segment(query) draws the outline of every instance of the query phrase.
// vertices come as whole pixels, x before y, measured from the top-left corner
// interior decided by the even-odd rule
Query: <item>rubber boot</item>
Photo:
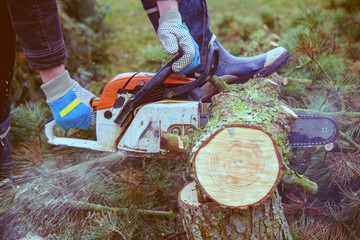
[[[290,56],[287,50],[282,47],[278,47],[267,52],[263,54],[252,57],[236,57],[230,54],[225,50],[216,38],[215,43],[219,50],[219,64],[215,75],[220,76],[228,76],[228,83],[243,83],[250,79],[254,77],[265,77],[270,75],[275,72],[288,62]]]
[[[220,76],[228,76],[229,83],[242,83],[256,76],[266,77],[281,68],[289,59],[289,53],[285,48],[279,47],[269,51],[263,54],[252,57],[236,57],[228,53],[222,46],[211,31],[209,27],[210,19],[207,9],[207,5],[205,0],[178,0],[179,6],[179,10],[182,16],[183,21],[189,29],[192,36],[199,46],[201,57],[201,64],[195,72],[201,72],[205,60],[207,56],[208,48],[209,44],[215,44],[219,50],[219,64],[215,75]],[[152,23],[155,30],[158,28],[159,13],[157,9],[156,1],[152,0],[142,0],[143,6],[147,13],[149,18]]]
[[[12,158],[11,148],[10,127],[10,116],[9,116],[6,121],[0,124],[0,181],[1,181],[7,178],[11,178],[12,176],[11,166]]]

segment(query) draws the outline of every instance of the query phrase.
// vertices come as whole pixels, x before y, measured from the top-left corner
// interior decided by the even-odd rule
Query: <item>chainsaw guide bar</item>
[[[321,145],[325,145],[331,143],[335,141],[339,135],[339,125],[333,117],[326,115],[306,113],[297,113],[298,119],[294,123],[290,125],[289,145],[295,147],[301,147]]]

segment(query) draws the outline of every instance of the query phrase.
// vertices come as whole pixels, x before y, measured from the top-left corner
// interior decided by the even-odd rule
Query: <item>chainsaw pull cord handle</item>
[[[194,81],[192,83],[181,86],[167,90],[164,92],[163,97],[168,99],[176,97],[184,94],[189,92],[193,89],[201,86],[210,78],[214,75],[217,69],[218,64],[219,60],[219,52],[217,46],[216,49],[212,43],[209,47],[209,50],[205,65],[204,70],[199,77]]]
[[[183,51],[179,51],[179,53],[166,64],[147,82],[135,95],[130,98],[128,102],[127,102],[118,116],[114,121],[116,123],[121,127],[128,121],[129,117],[138,106],[142,103],[144,98],[155,89],[163,82],[172,74],[175,72],[172,69],[172,67],[173,63],[180,59],[183,55]]]

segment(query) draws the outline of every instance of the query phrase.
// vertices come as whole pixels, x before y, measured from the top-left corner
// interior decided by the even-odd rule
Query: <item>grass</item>
[[[108,71],[109,77],[123,72],[140,71],[157,71],[162,63],[157,58],[154,65],[150,60],[155,58],[150,55],[163,54],[155,32],[143,9],[140,1],[128,0],[117,1],[115,0],[108,0],[112,11],[106,18],[106,22],[111,26],[111,32],[109,38],[111,45],[110,51],[115,55]],[[256,42],[248,44],[239,40],[235,33],[226,35],[220,34],[219,23],[223,20],[225,15],[234,17],[235,25],[241,25],[244,19],[247,21],[243,23],[244,29],[251,25],[249,31],[252,33],[257,31],[257,28],[262,27],[263,23],[267,19],[262,19],[262,12],[267,12],[267,18],[273,19],[277,22],[273,30],[277,34],[281,35],[283,29],[291,24],[288,17],[294,13],[293,9],[297,9],[305,1],[286,1],[282,0],[270,1],[266,0],[246,1],[241,2],[234,0],[227,0],[225,4],[222,1],[208,0],[208,9],[211,17],[210,26],[213,31],[226,48],[236,54],[242,53],[249,56],[252,54],[258,54],[263,53],[257,47],[257,41],[259,40],[257,36],[248,40]],[[306,2],[313,5],[319,4],[318,1],[312,0]],[[262,34],[263,39],[269,36]],[[243,47],[246,51],[238,51]],[[244,31],[240,28],[239,31]],[[151,51],[146,49],[152,49]]]
[[[147,47],[159,45],[156,35],[146,14],[143,10],[140,1],[116,1],[112,0],[109,1],[111,8],[111,13],[107,16],[106,21],[112,28],[109,38],[111,42],[111,47],[110,51],[115,55],[110,67],[110,74],[114,75],[125,72],[140,71],[156,71],[157,68],[141,65],[141,50]]]

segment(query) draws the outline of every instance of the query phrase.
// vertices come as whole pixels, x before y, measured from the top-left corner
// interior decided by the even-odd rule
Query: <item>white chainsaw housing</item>
[[[122,110],[122,107],[118,108],[113,107],[97,111],[96,124],[96,136],[97,140],[89,140],[61,137],[56,137],[54,133],[55,121],[46,124],[45,131],[49,144],[58,145],[112,152],[119,150],[134,152],[151,153],[162,153],[168,151],[161,148],[160,140],[163,132],[173,133],[181,135],[185,135],[200,127],[200,122],[201,102],[193,101],[171,100],[164,100],[147,104],[140,107],[135,111],[135,116],[127,128],[122,128],[114,121]],[[131,98],[132,94],[122,94],[126,102]]]
[[[145,105],[139,109],[131,123],[124,134],[121,138],[118,145],[118,149],[121,150],[138,152],[155,153],[164,152],[166,151],[161,149],[160,141],[162,132],[175,133],[181,135],[186,135],[187,131],[199,128],[200,122],[200,102],[192,101],[163,100],[161,101]]]

